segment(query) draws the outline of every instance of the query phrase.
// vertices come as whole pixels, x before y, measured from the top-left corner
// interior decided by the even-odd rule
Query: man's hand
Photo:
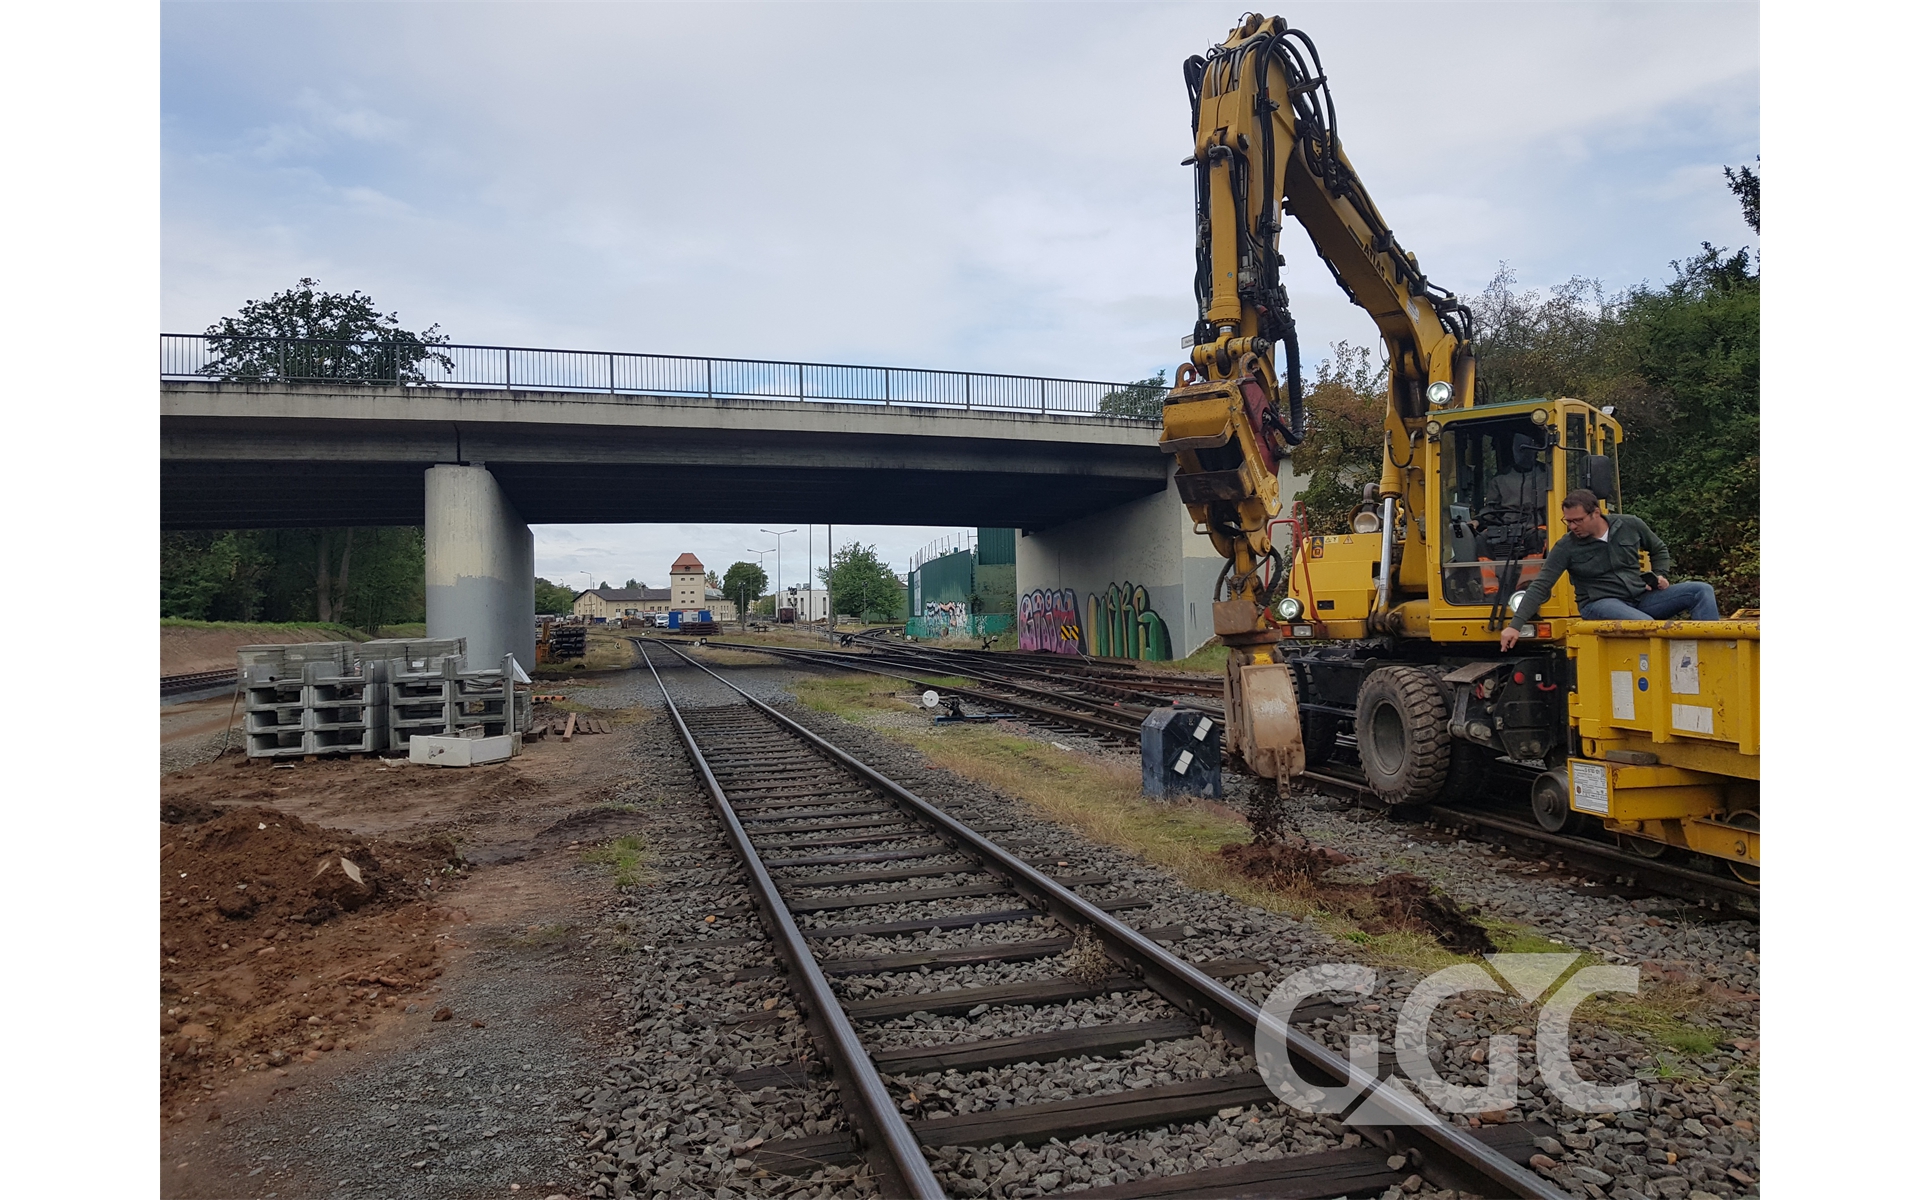
[[[1509,626],[1501,631],[1500,638],[1500,649],[1504,652],[1512,649],[1517,643],[1521,636],[1518,629]]]
[[[1655,590],[1665,590],[1669,585],[1669,581],[1666,577],[1656,575]]]

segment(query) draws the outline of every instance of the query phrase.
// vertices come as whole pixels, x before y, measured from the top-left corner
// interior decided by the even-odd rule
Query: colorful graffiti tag
[[[970,626],[968,605],[963,602],[929,602],[923,605],[923,624],[926,636],[938,637],[950,632],[970,631]]]
[[[1082,653],[1077,597],[1072,589],[1036,590],[1018,597],[1017,624],[1020,650],[1078,655]]]
[[[1087,616],[1088,653],[1096,656],[1115,657],[1154,661],[1166,661],[1172,658],[1169,632],[1165,622],[1152,608],[1147,588],[1129,583],[1111,584],[1104,595],[1090,597]]]

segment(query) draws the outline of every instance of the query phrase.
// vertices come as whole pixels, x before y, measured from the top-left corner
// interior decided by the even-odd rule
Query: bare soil
[[[444,996],[475,950],[527,942],[527,928],[613,891],[611,880],[581,865],[581,850],[618,832],[629,815],[608,804],[632,767],[627,736],[577,736],[572,743],[539,740],[510,762],[461,771],[367,758],[269,767],[232,756],[165,774],[161,779],[160,1078],[167,1196],[226,1196],[245,1177],[234,1131],[261,1123],[303,1093],[385,1070],[455,1023],[471,1032],[486,1028],[484,1019],[449,1009]],[[562,1010],[552,1019],[590,1042],[604,1040],[589,1014]],[[511,1041],[517,1034],[497,1029],[484,1035]],[[616,733],[635,717],[610,717]]]
[[[160,675],[185,674],[235,667],[237,650],[245,645],[280,644],[343,640],[338,632],[321,628],[276,628],[204,629],[162,625],[160,632],[161,654]]]
[[[1228,844],[1218,854],[1234,871],[1256,882],[1295,894],[1310,895],[1316,902],[1355,921],[1365,932],[1378,934],[1399,930],[1431,933],[1443,948],[1457,954],[1486,954],[1497,949],[1485,929],[1449,897],[1434,891],[1429,881],[1408,873],[1391,874],[1371,884],[1338,883],[1325,878],[1330,871],[1353,861],[1345,855],[1295,839],[1259,844]]]

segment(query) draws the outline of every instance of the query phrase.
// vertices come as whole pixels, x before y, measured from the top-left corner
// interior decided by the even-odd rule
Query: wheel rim
[[[1562,833],[1570,822],[1571,813],[1564,790],[1556,786],[1557,782],[1551,775],[1542,775],[1536,779],[1532,789],[1532,808],[1538,824],[1546,831],[1552,833]]]
[[[1405,727],[1397,710],[1390,704],[1383,703],[1375,706],[1370,715],[1369,741],[1373,758],[1384,775],[1398,776],[1405,765],[1407,755]]]
[[[1666,857],[1671,848],[1667,843],[1637,836],[1621,834],[1616,839],[1621,849],[1626,850],[1648,859],[1658,859]]]
[[[1756,886],[1760,884],[1760,867],[1756,864],[1751,864],[1731,859],[1722,859],[1729,873],[1739,881]],[[1760,825],[1758,813],[1743,810],[1729,815],[1725,823],[1758,833]]]

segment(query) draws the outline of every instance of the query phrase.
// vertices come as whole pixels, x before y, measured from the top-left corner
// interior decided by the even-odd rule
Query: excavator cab
[[[1458,606],[1491,604],[1523,587],[1537,577],[1548,545],[1550,499],[1555,491],[1550,459],[1553,445],[1547,429],[1523,415],[1452,423],[1442,432],[1440,448],[1443,527],[1440,540],[1441,592],[1446,603]]]

